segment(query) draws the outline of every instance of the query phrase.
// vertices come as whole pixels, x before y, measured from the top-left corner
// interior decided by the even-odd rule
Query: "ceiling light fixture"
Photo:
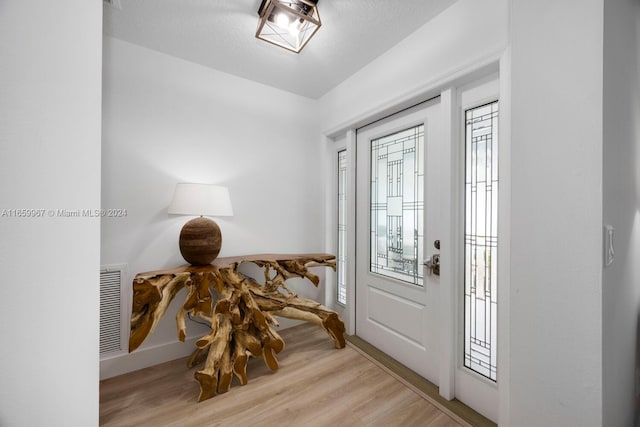
[[[321,23],[317,7],[317,0],[262,0],[258,13],[260,17],[256,34],[256,38],[263,40],[294,52],[299,53],[319,28]]]

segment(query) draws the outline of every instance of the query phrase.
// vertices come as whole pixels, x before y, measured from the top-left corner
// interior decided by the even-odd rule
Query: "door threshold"
[[[450,401],[440,396],[438,387],[410,369],[400,363],[375,347],[358,336],[352,335],[346,335],[345,338],[350,346],[418,394],[433,404],[445,413],[464,425],[482,427],[495,427],[497,424],[477,412],[463,403],[456,399]]]

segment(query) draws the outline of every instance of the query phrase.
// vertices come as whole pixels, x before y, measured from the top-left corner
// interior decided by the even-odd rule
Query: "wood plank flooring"
[[[442,411],[349,346],[337,351],[331,339],[318,326],[305,324],[281,331],[287,347],[279,355],[280,369],[274,373],[269,370],[261,359],[251,359],[247,371],[249,383],[243,387],[235,380],[230,392],[197,404],[199,388],[193,377],[194,370],[186,369],[186,359],[180,359],[102,381],[100,385],[100,426],[372,426],[417,426],[438,427],[466,425],[463,420]]]

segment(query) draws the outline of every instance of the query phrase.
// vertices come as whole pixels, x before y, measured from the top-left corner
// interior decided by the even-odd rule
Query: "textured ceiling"
[[[397,43],[452,4],[456,0],[319,0],[318,7],[323,26],[299,55],[255,39],[260,0],[121,0],[121,11],[105,4],[104,9],[104,34],[228,73],[311,98],[318,98]]]

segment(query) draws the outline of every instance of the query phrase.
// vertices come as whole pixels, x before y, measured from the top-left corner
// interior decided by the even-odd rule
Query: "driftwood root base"
[[[176,318],[179,340],[184,341],[186,334],[186,316],[198,317],[211,324],[211,331],[196,342],[196,348],[188,362],[189,368],[203,364],[203,368],[195,373],[195,378],[200,384],[199,402],[229,390],[234,374],[243,385],[248,382],[246,370],[249,357],[262,357],[266,365],[273,371],[279,368],[277,356],[285,347],[285,343],[273,327],[279,326],[275,316],[297,319],[317,324],[326,330],[337,348],[345,348],[344,324],[337,314],[317,302],[299,297],[287,288],[285,282],[292,277],[308,278],[316,287],[320,279],[307,269],[317,266],[329,266],[335,270],[335,256],[323,254],[318,255],[283,256],[271,255],[233,258],[218,260],[212,265],[204,267],[185,267],[180,269],[138,275],[134,281],[134,290],[129,351],[135,350],[154,329],[178,291],[185,287],[189,289],[186,299]],[[261,284],[236,270],[239,265],[247,260],[264,268],[265,283]],[[214,307],[213,289],[218,296]]]

